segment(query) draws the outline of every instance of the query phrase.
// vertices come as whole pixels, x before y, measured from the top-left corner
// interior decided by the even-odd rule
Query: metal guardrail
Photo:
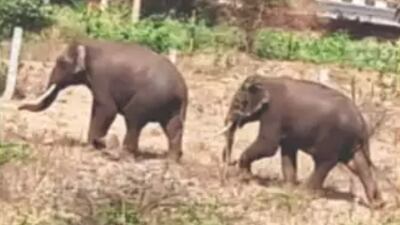
[[[357,20],[361,22],[366,22],[371,23],[377,25],[384,25],[389,26],[396,27],[400,28],[400,10],[394,6],[387,3],[383,1],[374,1],[373,4],[369,3],[371,1],[361,0],[346,1],[332,0],[316,0],[318,8],[317,16],[326,18],[337,19],[353,20]]]

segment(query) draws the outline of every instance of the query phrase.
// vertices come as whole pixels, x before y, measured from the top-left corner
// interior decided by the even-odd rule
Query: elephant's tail
[[[367,162],[370,167],[378,176],[378,178],[382,178],[393,188],[396,193],[400,195],[400,190],[391,180],[385,173],[384,171],[383,171],[374,164],[371,159],[370,152],[370,141],[369,141],[371,134],[371,133],[366,132],[369,134],[360,140],[360,144],[355,148],[360,148],[355,150],[361,150],[364,154],[364,156]]]
[[[181,105],[179,112],[179,117],[181,121],[182,124],[184,124],[186,118],[188,103],[188,101],[186,97],[182,102]]]

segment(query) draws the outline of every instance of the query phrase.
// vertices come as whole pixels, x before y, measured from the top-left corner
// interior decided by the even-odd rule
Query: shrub
[[[145,45],[158,52],[165,52],[172,48],[185,52],[190,52],[209,49],[216,51],[234,48],[242,50],[245,42],[244,31],[238,27],[230,26],[208,26],[204,20],[191,20],[178,19],[167,16],[154,16],[143,19],[136,24],[131,23],[129,8],[113,6],[103,12],[95,10],[88,12],[83,2],[77,1],[74,7],[58,6],[53,7],[56,25],[50,31],[51,36],[56,29],[57,38],[68,39],[78,37],[87,37],[120,41],[135,42]],[[303,34],[272,29],[261,29],[255,32],[254,41],[252,52],[263,58],[285,60],[299,60],[316,63],[335,63],[360,68],[375,69],[373,70],[396,72],[400,71],[400,43],[393,44],[388,42],[379,43],[373,40],[365,40],[357,41],[353,40],[345,33],[335,33],[320,37],[310,37]],[[26,0],[17,0],[22,2]]]
[[[0,62],[0,95],[1,97],[5,89],[6,83],[6,74],[7,76],[6,71],[7,67],[5,63]]]
[[[0,0],[0,34],[2,37],[10,35],[14,26],[20,26],[25,29],[31,30],[35,30],[40,29],[47,26],[51,24],[52,20],[51,19],[52,11],[50,6],[44,6],[42,0]]]
[[[136,211],[134,206],[131,204],[122,201],[120,202],[116,202],[109,204],[111,205],[106,206],[99,211],[96,218],[97,222],[97,224],[102,225],[137,225],[142,224]]]
[[[172,48],[183,51],[190,52],[198,49],[227,47],[231,48],[240,45],[241,39],[237,29],[230,27],[207,27],[204,21],[196,22],[179,20],[168,17],[152,17],[139,21],[138,23],[132,24],[128,18],[126,18],[126,13],[115,10],[110,10],[106,12],[101,12],[85,13],[81,20],[86,26],[85,32],[89,37],[99,39],[104,39],[122,41],[134,41],[147,46],[158,52],[165,52]]]
[[[10,161],[15,160],[21,160],[26,158],[29,154],[29,153],[28,149],[26,145],[15,144],[9,143],[1,143],[0,141],[0,165],[2,165]]]
[[[326,36],[318,38],[287,32],[268,29],[263,29],[256,34],[255,41],[255,45],[254,52],[259,56],[263,58],[286,60],[299,60],[317,63],[336,63],[361,68],[376,69],[374,70],[397,72],[399,71],[400,55],[400,49],[398,44],[386,43],[378,43],[377,41],[369,40],[354,41],[345,33],[336,33]]]

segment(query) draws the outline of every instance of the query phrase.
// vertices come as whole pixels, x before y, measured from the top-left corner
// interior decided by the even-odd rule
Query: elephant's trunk
[[[234,137],[237,127],[237,121],[226,120],[225,125],[224,133],[225,139],[225,146],[223,150],[223,162],[229,164],[231,164],[231,157],[232,149],[234,141]]]
[[[33,102],[25,103],[18,107],[19,110],[26,110],[34,112],[42,111],[46,109],[53,103],[57,96],[60,90],[60,88],[55,84],[49,84],[49,85],[45,93],[42,94],[38,99]]]

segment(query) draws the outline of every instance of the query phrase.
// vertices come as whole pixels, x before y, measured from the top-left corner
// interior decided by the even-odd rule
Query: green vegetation
[[[373,40],[365,40],[357,41],[351,40],[347,34],[343,33],[336,33],[326,36],[318,38],[305,36],[305,35],[267,29],[260,30],[256,37],[255,52],[258,56],[269,59],[292,60],[299,60],[321,64],[322,63],[335,63],[354,67],[362,69],[362,68],[373,69],[386,72],[399,72],[400,54],[400,43],[393,44],[389,42],[383,43],[379,43]]]
[[[191,52],[202,49],[234,48],[241,45],[241,35],[238,35],[239,29],[234,27],[222,26],[208,27],[204,20],[199,21],[189,20],[181,20],[170,17],[166,17],[156,16],[145,19],[135,24],[130,23],[129,13],[120,8],[110,8],[105,12],[96,11],[88,12],[82,7],[73,8],[63,7],[54,7],[57,16],[54,19],[55,23],[54,27],[59,30],[60,37],[67,39],[78,37],[86,37],[122,41],[134,41],[146,45],[159,52],[165,52],[172,48],[185,52]],[[41,38],[50,38],[45,36]]]
[[[142,224],[136,211],[135,207],[131,204],[121,201],[122,202],[113,203],[109,205],[108,205],[99,211],[96,217],[97,223],[97,224],[102,225],[137,225]]]
[[[52,11],[50,7],[44,6],[42,0],[0,0],[0,37],[8,36],[11,34],[13,26],[20,26],[27,30],[34,31],[45,27],[50,25],[52,21],[51,22]]]
[[[168,225],[172,224],[177,225],[223,225],[224,223],[222,217],[217,213],[218,205],[206,203],[189,203],[173,206],[161,211],[169,213],[157,215],[159,222],[156,224],[163,224]],[[96,224],[103,225],[138,225],[147,224],[142,216],[138,213],[134,204],[130,204],[123,201],[118,201],[102,207],[96,215]]]
[[[203,204],[197,203],[183,205],[177,208],[175,213],[168,219],[161,224],[167,225],[171,224],[178,225],[221,225],[226,224],[221,216],[218,212],[219,205],[215,204],[207,203]]]
[[[5,89],[6,81],[6,68],[7,68],[5,64],[1,62],[0,63],[0,96],[1,96]]]
[[[1,143],[0,141],[0,165],[2,165],[8,162],[17,160],[21,160],[26,159],[29,155],[29,150],[26,145],[15,144],[7,143]]]
[[[0,0],[0,34],[9,36],[11,27],[15,25],[21,25],[32,30],[43,28],[40,32],[30,32],[28,36],[35,40],[62,39],[67,40],[78,37],[86,37],[122,41],[134,41],[146,45],[159,52],[165,52],[172,48],[188,53],[199,51],[210,50],[214,52],[227,49],[243,49],[243,46],[247,46],[243,29],[234,26],[222,25],[210,26],[206,24],[206,18],[179,18],[171,16],[163,16],[159,15],[146,18],[135,24],[131,24],[129,7],[119,6],[112,6],[105,12],[95,11],[87,11],[85,5],[79,1],[74,5],[62,5],[42,6],[42,0]],[[345,33],[335,33],[320,37],[310,37],[304,34],[272,29],[262,29],[257,31],[253,37],[254,45],[250,52],[262,58],[285,60],[297,60],[321,64],[331,63],[365,69],[371,69],[386,72],[400,72],[400,43],[380,42],[373,40],[363,40],[359,41],[353,40]],[[51,22],[51,27],[46,29]]]

